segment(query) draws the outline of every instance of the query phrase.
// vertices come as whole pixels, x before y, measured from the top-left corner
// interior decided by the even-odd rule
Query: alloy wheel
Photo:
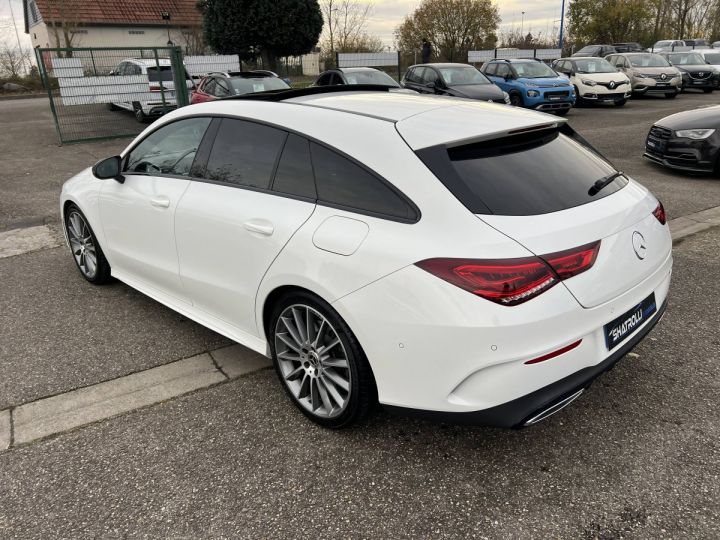
[[[282,379],[297,402],[311,414],[321,418],[334,418],[342,414],[348,405],[352,387],[352,375],[346,349],[336,330],[326,317],[313,308],[302,304],[295,304],[286,308],[277,320],[274,336],[276,355]]]
[[[72,252],[77,264],[81,271],[87,278],[92,279],[96,277],[98,269],[98,264],[97,251],[90,228],[81,214],[76,211],[71,211],[68,216],[66,226],[69,240]]]

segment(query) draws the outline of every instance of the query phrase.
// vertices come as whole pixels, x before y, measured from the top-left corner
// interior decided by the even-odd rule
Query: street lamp
[[[171,47],[175,45],[174,44],[171,39],[170,34],[169,24],[171,17],[170,13],[166,11],[161,13],[162,20],[164,20],[165,21],[168,38],[167,46]]]
[[[565,7],[565,0],[562,0],[561,17],[560,22],[559,43],[559,47],[562,51],[564,43],[564,29]]]
[[[524,37],[524,19],[525,11],[522,11],[521,14],[521,37],[525,38]]]

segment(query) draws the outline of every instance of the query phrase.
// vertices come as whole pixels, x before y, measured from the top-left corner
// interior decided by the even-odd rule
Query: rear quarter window
[[[417,151],[418,155],[448,189],[473,213],[520,216],[545,214],[583,205],[607,196],[623,188],[629,182],[623,175],[596,194],[590,189],[595,182],[616,172],[613,166],[593,150],[579,143],[570,136],[554,131],[540,134],[536,133],[485,141],[451,148],[440,146]]]

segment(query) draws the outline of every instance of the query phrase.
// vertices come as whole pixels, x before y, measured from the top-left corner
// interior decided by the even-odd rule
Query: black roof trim
[[[280,90],[274,90],[221,98],[221,100],[253,100],[278,102],[299,97],[346,92],[368,91],[381,92],[389,92],[390,89],[398,89],[394,86],[362,84],[361,85],[343,85],[331,86],[309,87],[300,89]]]

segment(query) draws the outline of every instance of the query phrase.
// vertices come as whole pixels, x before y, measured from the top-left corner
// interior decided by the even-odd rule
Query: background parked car
[[[481,71],[493,82],[510,95],[510,100],[513,105],[531,108],[560,115],[565,115],[575,103],[575,92],[573,86],[567,78],[559,75],[547,65],[540,61],[529,59],[499,59],[484,63]]]
[[[652,53],[626,53],[622,54],[609,55],[606,59],[620,71],[624,73],[630,79],[633,93],[638,95],[651,94],[662,94],[669,99],[675,98],[677,94],[681,91],[682,77],[679,71],[675,68],[661,55]]]
[[[655,43],[647,52],[656,52],[671,51],[677,47],[685,47],[686,45],[683,40],[660,40]]]
[[[682,90],[693,89],[701,90],[706,93],[710,93],[718,87],[718,72],[706,63],[705,58],[692,50],[691,52],[680,52],[662,53],[662,56],[668,60],[670,64],[679,70],[682,75]]]
[[[613,103],[617,106],[624,106],[631,94],[631,87],[629,78],[608,62],[602,58],[593,57],[579,58],[572,57],[556,60],[553,64],[553,68],[559,73],[566,75],[575,88],[577,102]]]
[[[696,54],[702,56],[706,64],[718,71],[720,71],[720,51],[712,49],[699,49],[692,51]]]
[[[610,54],[616,53],[617,51],[613,45],[606,45],[589,45],[584,47],[572,55],[574,57],[604,57]]]
[[[154,59],[143,59],[129,58],[122,61],[110,75],[146,75],[148,79],[150,92],[157,93],[159,99],[150,101],[116,102],[108,104],[109,110],[125,109],[133,112],[138,122],[144,122],[153,117],[158,117],[167,112],[176,108],[177,104],[174,94],[174,81],[172,68],[170,60],[166,58]],[[189,74],[185,72],[186,85],[188,89],[194,88],[194,83]]]
[[[615,51],[619,53],[632,52],[644,52],[644,49],[640,43],[634,42],[626,42],[622,43],[616,43],[612,45],[617,50]]]
[[[710,47],[710,45],[706,39],[700,38],[693,38],[691,39],[683,39],[686,46],[695,47],[695,48]]]
[[[424,93],[453,96],[510,104],[509,95],[490,81],[486,76],[471,65],[456,63],[439,63],[437,64],[423,64],[411,66],[405,74],[401,82],[402,87]]]
[[[720,106],[715,106],[677,113],[659,120],[651,129],[646,140],[646,150],[643,156],[657,163],[673,169],[695,172],[718,172],[718,157],[720,153]]]
[[[368,67],[359,67],[355,68],[338,68],[324,71],[313,84],[313,86],[328,86],[365,84],[395,87],[399,88],[401,86],[394,79],[382,71]]]
[[[199,103],[236,95],[258,92],[289,89],[290,87],[287,83],[270,72],[262,71],[252,71],[248,72],[222,72],[212,73],[202,79],[197,88],[192,94],[190,100],[191,104]]]

